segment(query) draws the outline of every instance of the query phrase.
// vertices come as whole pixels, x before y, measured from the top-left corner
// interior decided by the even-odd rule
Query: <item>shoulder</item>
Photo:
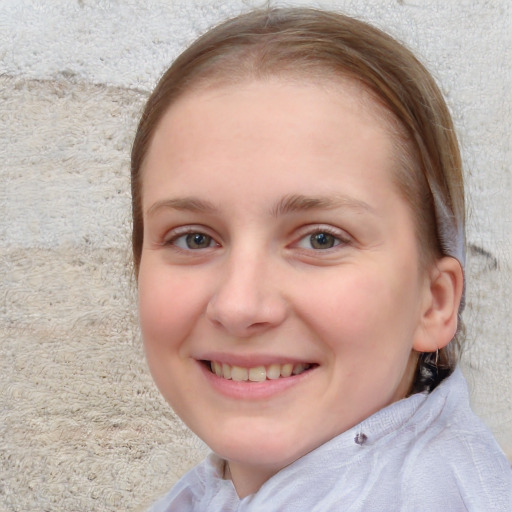
[[[449,507],[451,502],[460,503],[460,510],[495,512],[508,512],[512,510],[512,469],[507,459],[488,428],[471,410],[464,379],[459,369],[458,374],[450,377],[451,381],[426,401],[445,401],[443,408],[432,407],[437,413],[419,434],[406,460],[405,486],[409,488],[404,490],[423,497],[437,500]]]
[[[433,440],[415,454],[415,462],[407,469],[403,484],[402,494],[412,496],[414,500],[426,506],[425,510],[457,510],[473,512],[512,512],[512,468],[504,455],[490,434],[477,436],[470,433],[450,429],[446,433]],[[422,510],[419,503],[415,503],[414,510]],[[432,505],[437,503],[440,509]]]
[[[182,510],[190,511],[195,510],[195,505],[198,497],[204,495],[205,486],[208,485],[209,475],[211,471],[211,462],[207,459],[186,473],[171,489],[171,490],[152,505],[147,512],[170,512]]]
[[[170,491],[153,504],[146,512],[171,512],[181,510],[193,510],[196,493],[200,492],[203,483],[196,473],[198,472],[197,467],[190,471],[185,475],[172,487]]]
[[[147,512],[203,512],[207,510],[221,510],[228,512],[235,510],[238,499],[231,482],[223,479],[221,475],[224,462],[214,454],[210,454],[206,459],[183,476],[166,495],[154,504]]]

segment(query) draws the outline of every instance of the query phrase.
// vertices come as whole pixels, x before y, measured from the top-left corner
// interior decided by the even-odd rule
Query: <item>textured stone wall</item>
[[[141,510],[205,454],[205,447],[186,430],[160,398],[145,367],[137,328],[135,291],[130,266],[129,150],[138,114],[158,76],[185,45],[212,23],[262,2],[249,1],[205,2],[181,0],[116,2],[97,0],[4,0],[0,5],[0,428],[0,511],[57,510],[103,511]],[[470,196],[469,210],[468,301],[466,316],[469,344],[462,366],[471,386],[474,406],[493,431],[512,460],[512,345],[510,341],[512,302],[512,211],[509,198],[512,192],[511,151],[512,87],[512,9],[508,0],[447,2],[443,0],[343,0],[301,3],[336,8],[376,23],[410,45],[437,77],[451,107],[461,137]]]

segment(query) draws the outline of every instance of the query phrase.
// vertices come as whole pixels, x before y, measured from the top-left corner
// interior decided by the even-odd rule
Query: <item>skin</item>
[[[138,280],[140,321],[149,366],[159,390],[185,423],[229,464],[230,476],[240,497],[253,493],[277,471],[396,400],[405,397],[411,384],[418,350],[434,350],[447,344],[455,332],[458,300],[462,286],[457,264],[449,258],[440,259],[430,269],[421,268],[412,211],[393,183],[394,156],[392,139],[383,117],[355,85],[343,82],[328,87],[273,79],[195,91],[178,99],[165,114],[154,135],[143,169],[142,200],[145,232]],[[202,361],[213,360],[250,367],[259,364],[298,362],[312,363],[314,367],[295,378],[235,385],[210,373]],[[203,245],[193,245],[196,232]],[[323,243],[312,246],[313,235]]]

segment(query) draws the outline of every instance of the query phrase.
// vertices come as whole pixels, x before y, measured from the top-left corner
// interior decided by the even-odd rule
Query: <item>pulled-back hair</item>
[[[398,164],[394,178],[400,191],[406,199],[414,214],[422,264],[431,264],[439,256],[453,256],[464,265],[464,233],[465,219],[463,182],[460,153],[450,114],[440,91],[430,74],[409,50],[390,36],[366,23],[341,14],[306,8],[271,8],[246,13],[223,23],[207,32],[182,53],[165,73],[148,100],[141,118],[132,149],[131,170],[133,227],[132,240],[134,264],[136,275],[140,264],[144,232],[141,198],[144,161],[156,129],[169,106],[183,95],[201,88],[280,76],[308,81],[349,79],[359,84],[383,110],[395,143]],[[431,353],[420,355],[418,369],[413,386],[413,392],[432,389],[452,371],[458,360],[463,329],[459,313],[459,327],[456,337],[434,357]]]

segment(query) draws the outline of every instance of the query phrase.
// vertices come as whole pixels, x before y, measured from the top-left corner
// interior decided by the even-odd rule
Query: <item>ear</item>
[[[413,347],[417,352],[434,352],[438,349],[445,347],[453,338],[457,330],[459,305],[462,297],[464,282],[464,275],[459,261],[451,257],[442,257],[435,262],[426,278],[425,298],[421,315],[421,319],[416,334]]]

